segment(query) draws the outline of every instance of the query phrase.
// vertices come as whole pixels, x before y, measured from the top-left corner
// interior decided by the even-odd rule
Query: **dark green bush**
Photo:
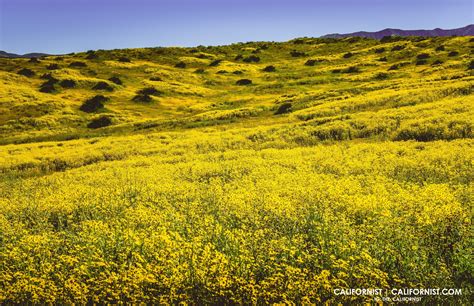
[[[360,69],[359,68],[355,66],[352,66],[348,68],[343,71],[345,73],[356,73],[360,72]]]
[[[153,87],[147,87],[142,89],[141,89],[137,91],[137,94],[140,95],[151,95],[158,96],[163,94],[164,93],[160,91]]]
[[[351,58],[354,54],[350,52],[348,52],[344,54],[343,57],[343,58],[348,59],[346,58]]]
[[[149,103],[153,100],[151,96],[144,94],[139,94],[132,98],[132,101],[137,102]]]
[[[72,61],[69,65],[69,67],[76,68],[88,67],[87,66],[87,64],[83,62],[77,61],[73,62]]]
[[[117,61],[124,63],[130,63],[131,61],[129,58],[125,57],[121,57],[117,59],[119,60]]]
[[[457,51],[453,51],[449,52],[448,56],[450,57],[454,57],[459,55],[459,52]]]
[[[422,54],[418,54],[416,58],[419,60],[422,60],[427,59],[431,56],[429,54],[425,53],[420,53]]]
[[[266,66],[263,70],[265,72],[275,72],[276,70],[276,68],[272,65],[268,65],[270,66]]]
[[[51,64],[46,67],[48,70],[55,70],[60,69],[60,66],[57,64]]]
[[[382,72],[380,72],[376,74],[375,77],[376,80],[384,80],[389,78],[389,74]]]
[[[390,71],[393,70],[398,70],[400,66],[398,65],[400,64],[394,64],[390,67],[389,68],[388,70]]]
[[[87,100],[83,103],[79,109],[84,112],[91,113],[103,108],[105,104],[102,104],[110,99],[101,95],[97,95]]]
[[[118,85],[122,85],[123,84],[122,80],[118,77],[116,76],[114,76],[108,79],[108,80]]]
[[[375,52],[377,54],[379,54],[385,52],[385,48],[381,47],[383,48],[379,48],[375,49],[374,53]]]
[[[52,93],[56,91],[56,89],[54,85],[55,84],[50,81],[46,81],[48,82],[43,83],[40,87],[39,91],[43,93]]]
[[[20,75],[28,77],[33,77],[35,74],[35,72],[30,69],[26,68],[21,68],[23,69],[20,69],[17,73]]]
[[[470,65],[469,63],[468,69],[470,70],[474,69],[474,60],[471,60]]]
[[[113,91],[113,87],[109,84],[108,83],[103,81],[99,81],[92,89],[94,90],[98,90]]]
[[[441,46],[436,47],[435,51],[445,51],[445,47],[443,45],[439,45]]]
[[[91,53],[88,52],[86,56],[86,59],[90,60],[97,59],[98,57],[98,55],[93,51],[89,52]]]
[[[181,61],[181,62],[176,63],[174,67],[177,68],[182,68],[180,69],[186,68],[186,63],[185,63]]]
[[[306,53],[299,51],[294,50],[290,52],[290,55],[293,57],[302,57],[306,56]]]
[[[89,128],[95,129],[104,127],[109,126],[112,124],[112,120],[109,117],[103,116],[92,120],[87,126]]]
[[[292,111],[292,104],[288,102],[281,104],[277,109],[274,114],[277,115],[289,113]]]
[[[76,86],[76,82],[74,80],[68,79],[64,79],[66,80],[62,80],[59,84],[61,87],[66,88],[74,88]]]
[[[394,46],[391,50],[392,51],[399,51],[405,49],[405,46],[403,45],[398,45]]]
[[[260,62],[260,57],[253,55],[251,55],[243,59],[244,62],[249,63],[256,63]]]
[[[222,61],[221,59],[219,59],[212,61],[209,65],[210,67],[214,67],[219,65]]]
[[[236,84],[236,85],[243,86],[252,84],[252,81],[248,79],[241,79],[237,81]]]

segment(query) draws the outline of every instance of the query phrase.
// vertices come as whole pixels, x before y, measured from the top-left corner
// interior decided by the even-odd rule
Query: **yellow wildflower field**
[[[158,48],[99,51],[41,58],[38,63],[23,59],[0,59],[0,304],[25,303],[85,304],[89,303],[216,304],[283,304],[360,303],[373,301],[373,296],[334,294],[337,288],[459,288],[462,296],[424,296],[423,303],[468,303],[473,289],[473,139],[474,114],[472,37],[430,38],[411,37],[380,41],[368,39],[302,39],[281,43],[254,42],[215,47],[179,48]],[[428,61],[420,62],[418,54],[427,54]]]

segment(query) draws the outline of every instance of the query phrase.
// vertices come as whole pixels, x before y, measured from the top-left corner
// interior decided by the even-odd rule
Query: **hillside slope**
[[[373,296],[335,295],[336,288],[458,288],[463,295],[422,297],[423,304],[470,304],[472,289],[472,242],[474,86],[473,37],[410,37],[380,41],[360,38],[332,39],[299,38],[285,43],[255,42],[213,47],[104,50],[38,59],[0,59],[0,304],[26,303],[57,304],[129,303],[218,305],[227,304],[270,304],[373,303]]]

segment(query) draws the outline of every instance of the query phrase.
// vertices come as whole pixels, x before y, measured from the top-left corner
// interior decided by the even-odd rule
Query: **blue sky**
[[[165,46],[219,45],[243,41],[285,41],[296,37],[309,36],[313,37],[336,32],[343,33],[363,30],[374,31],[389,27],[407,29],[457,28],[474,22],[474,0],[351,0],[239,0],[51,0],[0,0],[0,49],[15,53],[42,52],[57,54],[95,49],[104,49]]]

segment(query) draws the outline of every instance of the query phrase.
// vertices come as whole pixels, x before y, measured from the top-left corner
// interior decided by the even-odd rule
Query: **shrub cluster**
[[[110,99],[102,95],[97,95],[87,100],[83,103],[79,109],[84,112],[90,113],[98,111],[100,109],[104,108],[104,104],[102,104]]]
[[[105,116],[101,116],[101,117],[94,119],[87,125],[87,127],[92,129],[96,129],[109,126],[112,124],[112,120],[109,117]]]
[[[252,84],[252,81],[249,79],[241,79],[237,81],[236,84],[236,85],[243,86]]]

